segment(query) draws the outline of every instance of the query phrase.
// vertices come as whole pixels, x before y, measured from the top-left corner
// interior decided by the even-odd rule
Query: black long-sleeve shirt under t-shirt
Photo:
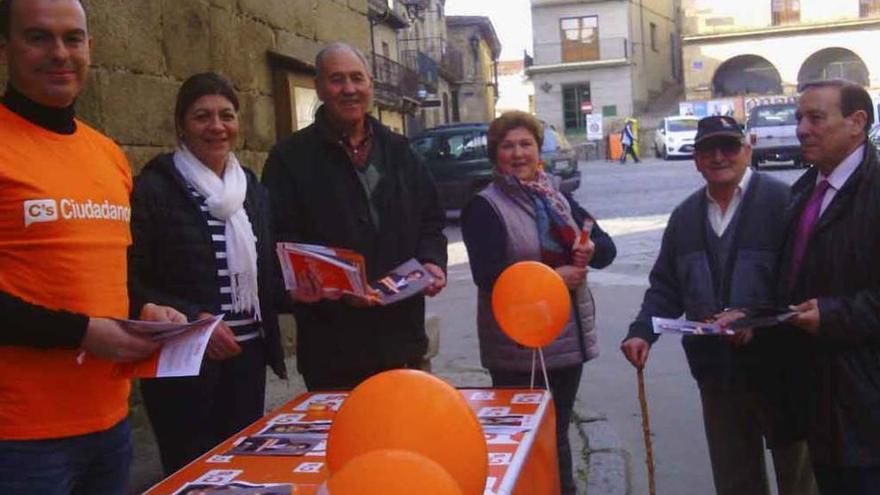
[[[42,348],[75,348],[79,347],[85,335],[89,320],[88,316],[61,310],[54,310],[30,303],[13,295],[0,291],[0,346],[24,346]],[[29,99],[10,85],[2,99],[2,104],[10,110],[25,119],[52,132],[69,135],[76,131],[73,106],[59,109],[43,106]]]

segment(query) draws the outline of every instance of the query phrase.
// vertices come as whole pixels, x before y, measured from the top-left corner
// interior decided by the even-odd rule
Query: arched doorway
[[[798,75],[798,84],[825,79],[845,79],[865,87],[869,86],[869,71],[860,57],[850,50],[844,48],[834,47],[820,50],[809,57],[803,64]]]
[[[740,55],[727,60],[716,70],[712,84],[713,97],[726,97],[744,94],[782,94],[781,78],[778,71],[769,61],[762,57],[754,55]]]

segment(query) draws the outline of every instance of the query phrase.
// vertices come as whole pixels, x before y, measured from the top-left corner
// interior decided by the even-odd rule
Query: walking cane
[[[637,372],[638,380],[638,390],[642,421],[642,425],[646,454],[646,462],[648,474],[649,490],[649,495],[655,495],[656,493],[652,443],[650,429],[650,423],[645,388],[643,368],[639,368]]]

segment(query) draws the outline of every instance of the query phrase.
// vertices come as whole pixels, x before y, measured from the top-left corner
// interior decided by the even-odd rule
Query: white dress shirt
[[[865,149],[865,145],[862,145],[841,162],[827,177],[821,173],[817,174],[816,184],[823,180],[827,180],[830,186],[826,192],[823,199],[820,210],[820,218],[837,193],[840,190],[862,161],[864,157]]]
[[[753,174],[751,168],[747,167],[745,172],[738,185],[727,207],[726,211],[722,211],[720,205],[710,194],[708,187],[706,189],[706,194],[708,201],[707,215],[711,226],[716,235],[722,236],[738,209]]]

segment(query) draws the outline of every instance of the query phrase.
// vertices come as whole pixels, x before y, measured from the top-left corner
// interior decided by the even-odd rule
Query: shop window
[[[586,129],[586,119],[585,114],[582,109],[582,103],[591,101],[590,90],[590,85],[588,83],[576,85],[566,86],[562,88],[563,98],[563,105],[564,123],[566,131]]]
[[[273,94],[276,117],[276,135],[279,139],[295,131],[305,128],[313,122],[315,112],[320,105],[314,84],[315,69],[311,64],[291,57],[273,52],[268,52],[269,60],[273,73]]]

